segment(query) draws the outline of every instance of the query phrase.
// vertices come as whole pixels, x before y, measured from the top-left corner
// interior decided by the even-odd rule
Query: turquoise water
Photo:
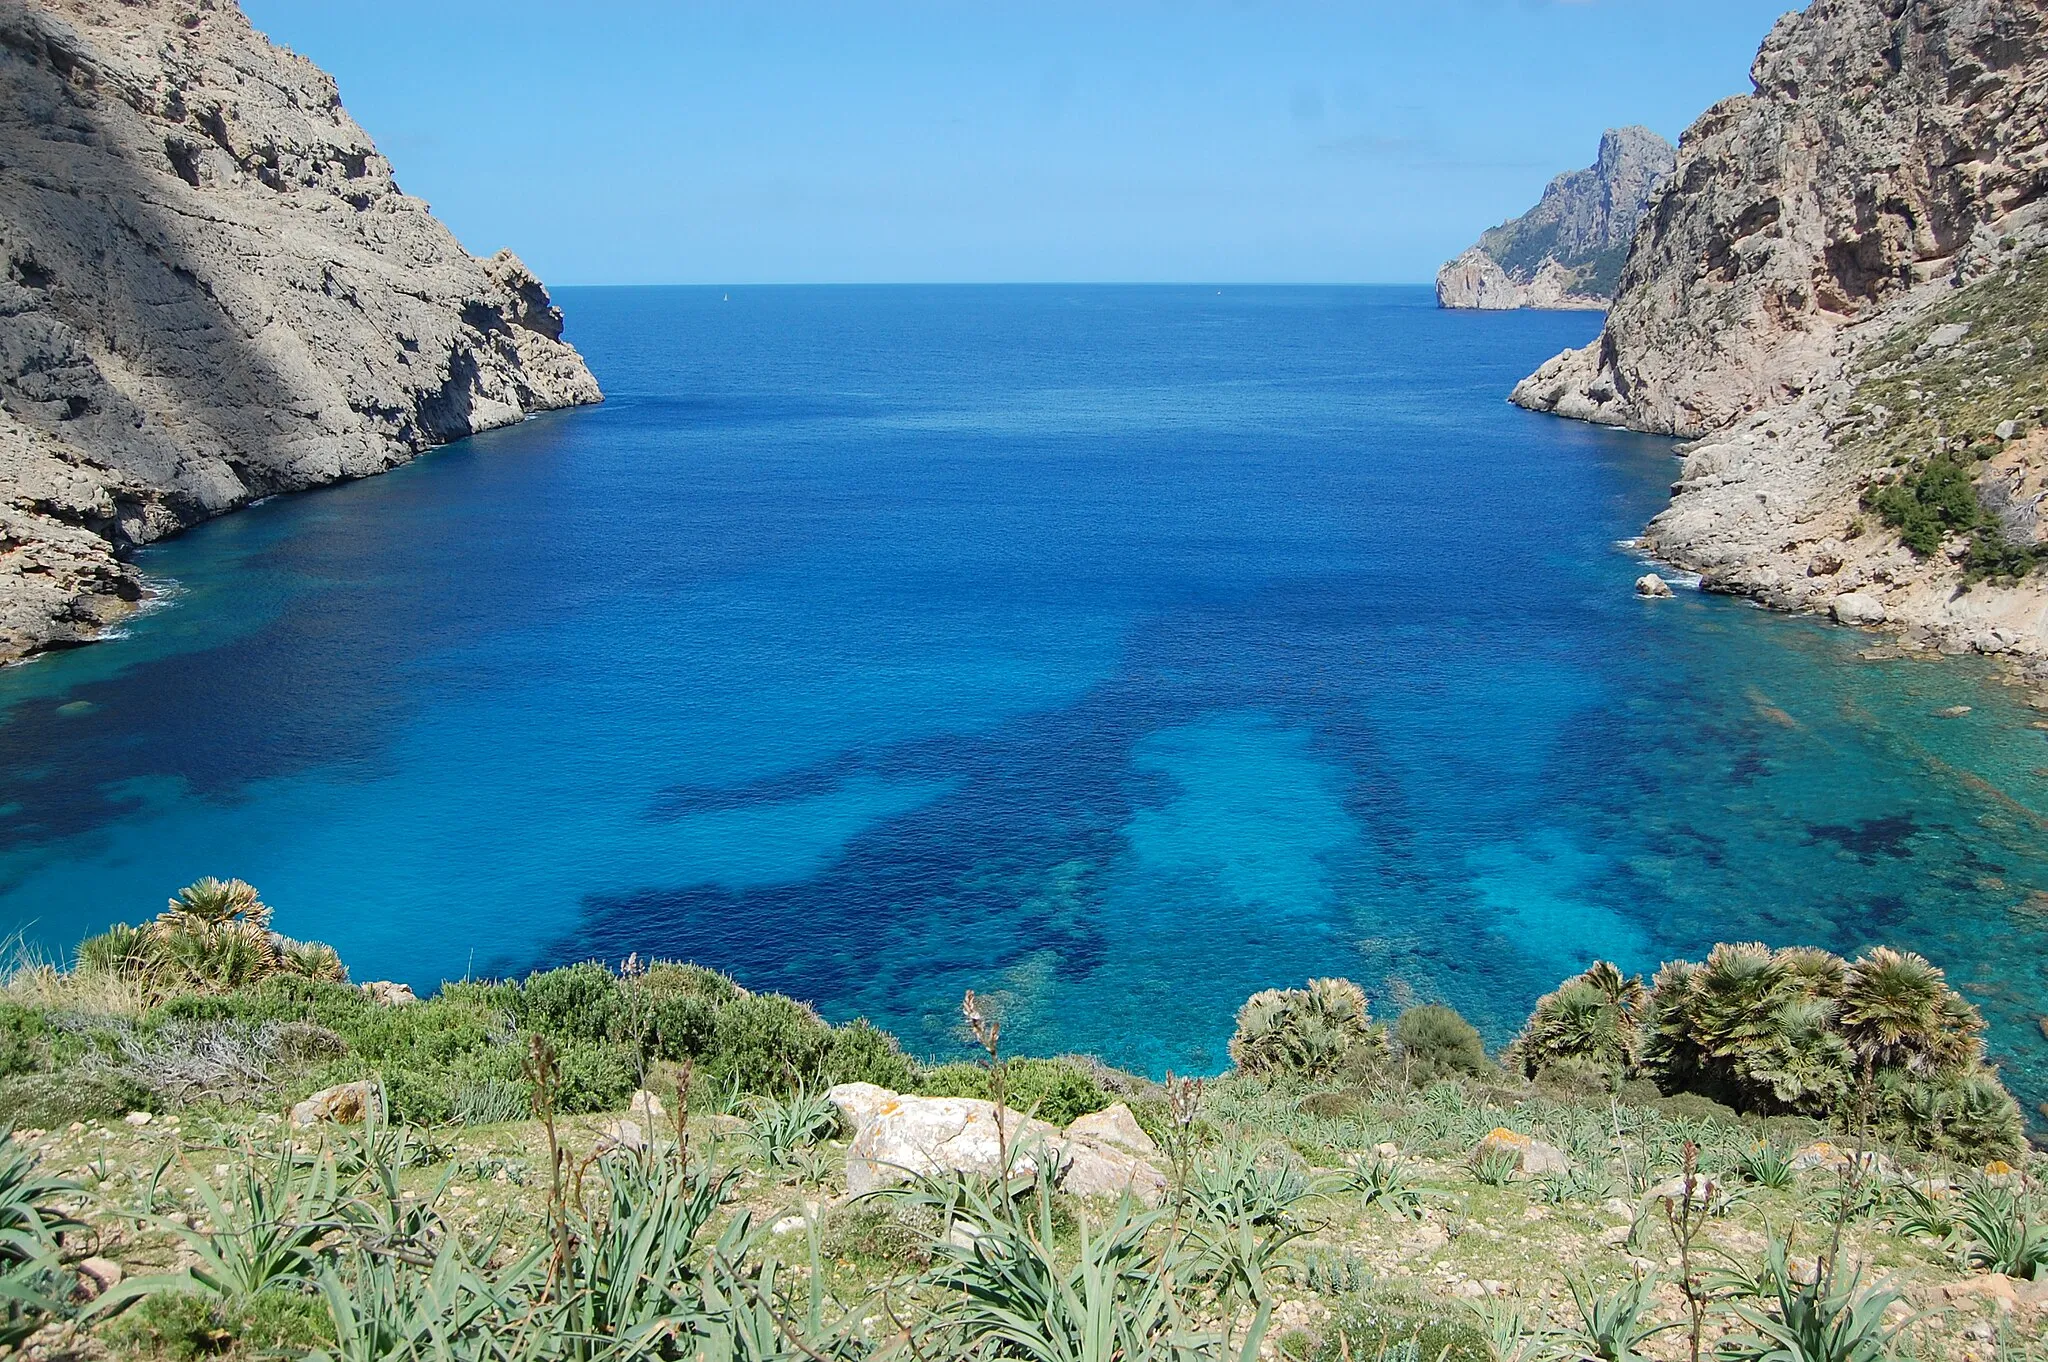
[[[1024,1050],[1087,1049],[1147,1070],[1220,1068],[1234,1007],[1251,990],[1330,973],[1359,978],[1382,1008],[1440,998],[1505,1040],[1535,997],[1598,953],[1640,970],[1722,939],[1916,947],[1936,958],[1993,1018],[1995,1048],[2030,1104],[2048,1096],[2048,984],[2048,733],[1984,665],[1860,661],[1870,638],[1687,591],[1662,603],[1632,597],[1639,565],[1617,546],[1661,506],[1676,468],[1667,442],[1527,415],[1500,400],[1515,378],[1598,327],[1587,315],[1439,313],[1424,290],[1147,288],[564,290],[572,330],[611,401],[460,443],[385,477],[260,505],[142,556],[172,595],[115,642],[0,672],[0,922],[59,949],[208,872],[257,882],[287,932],[334,941],[361,976],[436,981],[629,951],[691,957],[891,1027],[923,1054],[953,1053],[960,991],[999,994]]]

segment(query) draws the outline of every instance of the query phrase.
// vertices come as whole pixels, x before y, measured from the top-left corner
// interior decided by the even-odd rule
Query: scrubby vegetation
[[[1969,540],[1961,565],[1967,580],[2012,579],[2027,575],[2043,558],[2039,546],[2014,541],[1978,495],[1982,464],[2000,449],[1999,428],[2009,421],[2008,434],[2027,434],[2048,414],[2048,353],[2034,341],[2035,322],[2048,304],[2048,255],[2010,263],[1960,290],[1910,326],[1897,329],[1860,361],[1853,408],[1837,437],[1844,447],[1861,454],[1876,473],[1862,500],[1919,556],[1934,555],[1951,535]]]
[[[1230,1074],[1157,1083],[1081,1057],[1003,1059],[993,1018],[969,995],[982,1061],[921,1065],[866,1023],[831,1027],[806,1006],[690,964],[580,964],[394,1004],[348,984],[340,969],[216,969],[214,955],[283,960],[278,942],[184,948],[171,967],[123,930],[86,943],[73,969],[18,967],[0,991],[0,1097],[18,1132],[0,1143],[0,1347],[134,1358],[787,1359],[1327,1359],[1331,1362],[1535,1362],[1550,1358],[1961,1359],[1988,1337],[2013,1356],[2034,1343],[2034,1296],[1999,1314],[1977,1283],[2048,1283],[2048,1207],[2033,1181],[2012,1102],[1982,1059],[1981,1021],[1926,960],[1878,949],[1860,959],[1732,945],[1643,981],[1601,962],[1546,997],[1498,1062],[1455,1010],[1424,1004],[1377,1023],[1359,986],[1337,978],[1255,995],[1240,1012]],[[848,1135],[824,1089],[854,1079],[931,1096],[992,1096],[1058,1127],[1122,1100],[1159,1147],[1159,1204],[1071,1195],[1028,1140],[1008,1148],[1010,1176],[926,1176],[851,1200],[838,1192]],[[379,1095],[353,1123],[287,1127],[278,1113],[316,1087],[361,1078]],[[194,886],[202,923],[257,923],[253,890]]]

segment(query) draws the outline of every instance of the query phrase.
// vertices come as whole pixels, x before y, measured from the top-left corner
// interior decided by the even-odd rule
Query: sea
[[[1988,662],[1865,658],[1878,638],[1694,590],[1641,600],[1631,540],[1668,499],[1673,442],[1529,414],[1503,400],[1518,377],[1598,332],[1597,314],[1442,312],[1415,287],[1027,287],[562,288],[557,299],[609,400],[458,442],[384,476],[266,501],[139,554],[157,595],[113,640],[0,670],[0,924],[20,952],[62,959],[85,933],[158,913],[176,888],[205,874],[253,881],[288,934],[335,944],[358,977],[429,986],[588,959],[687,958],[890,1029],[918,1056],[959,1057],[962,992],[992,999],[1014,1053],[1087,1052],[1150,1074],[1221,1070],[1235,1011],[1250,992],[1336,974],[1361,982],[1379,1016],[1423,1000],[1452,1004],[1501,1044],[1542,994],[1598,957],[1644,973],[1725,940],[1923,951],[1987,1014],[1992,1052],[2029,1109],[2048,1096],[2048,730]]]

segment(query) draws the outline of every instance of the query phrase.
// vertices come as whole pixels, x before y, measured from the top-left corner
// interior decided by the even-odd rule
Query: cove
[[[1598,951],[1637,971],[1728,939],[1858,950],[1882,941],[1928,953],[1992,1020],[1992,1050],[2027,1107],[2048,1098],[2048,733],[1985,663],[1864,660],[1871,637],[1685,590],[1667,602],[1635,599],[1626,540],[1662,505],[1675,470],[1669,442],[1521,413],[1501,400],[1516,378],[1597,331],[1597,315],[1443,313],[1420,288],[944,288],[561,289],[562,306],[610,401],[461,442],[386,476],[258,505],[141,555],[166,597],[115,641],[0,671],[0,922],[51,952],[114,920],[139,920],[203,873],[258,883],[286,932],[335,943],[359,977],[437,981],[633,951],[695,959],[892,1029],[922,1055],[960,1053],[955,1006],[967,986],[1000,998],[1019,1050],[1086,1050],[1146,1071],[1220,1069],[1235,1006],[1252,990],[1334,973],[1359,979],[1380,1011],[1440,999],[1505,1041],[1535,998]]]

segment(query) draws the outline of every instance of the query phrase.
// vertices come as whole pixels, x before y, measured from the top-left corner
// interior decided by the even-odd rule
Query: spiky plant
[[[1257,1077],[1287,1076],[1324,1082],[1348,1074],[1363,1074],[1384,1064],[1390,1052],[1384,1028],[1371,1022],[1365,992],[1353,982],[1339,978],[1311,979],[1306,989],[1268,989],[1252,995],[1240,1009],[1228,1052],[1241,1071]]]
[[[1639,976],[1626,976],[1611,962],[1595,961],[1591,967],[1539,1000],[1525,1026],[1507,1052],[1509,1062],[1530,1076],[1566,1061],[1581,1061],[1615,1073],[1627,1073],[1636,1064],[1639,1039],[1639,1013],[1647,993]]]
[[[239,879],[220,880],[209,875],[179,890],[160,919],[186,917],[210,925],[219,925],[234,921],[245,922],[253,926],[267,928],[272,913],[253,886]]]
[[[303,942],[280,936],[275,939],[275,955],[278,972],[315,980],[342,983],[348,980],[348,971],[338,952],[332,946],[319,942]]]
[[[75,958],[76,968],[83,972],[101,972],[121,974],[137,974],[145,968],[150,957],[154,938],[149,928],[123,924],[115,924],[102,933],[87,938],[78,945]]]

